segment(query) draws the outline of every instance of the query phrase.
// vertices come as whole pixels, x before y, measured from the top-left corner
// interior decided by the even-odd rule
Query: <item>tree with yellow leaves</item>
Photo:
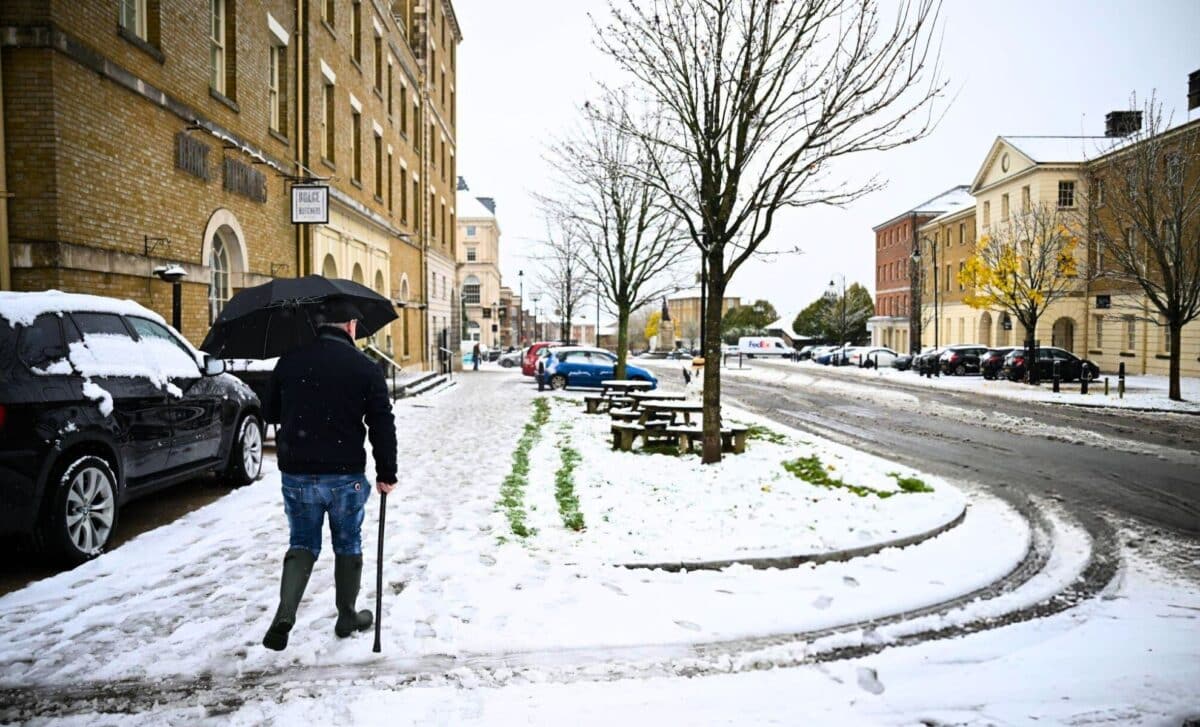
[[[1003,309],[1024,327],[1026,347],[1031,349],[1038,321],[1050,305],[1078,287],[1079,226],[1075,212],[1041,204],[994,225],[990,233],[981,235],[972,256],[965,263],[962,281],[968,292],[964,299],[967,304],[976,309]]]

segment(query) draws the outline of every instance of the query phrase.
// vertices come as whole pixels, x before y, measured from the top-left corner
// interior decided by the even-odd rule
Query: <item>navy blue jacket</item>
[[[363,444],[368,428],[376,466],[376,480],[388,483],[396,483],[397,456],[396,431],[386,382],[379,368],[356,347],[348,334],[338,328],[322,327],[315,341],[284,354],[276,364],[265,406],[267,422],[280,424],[277,436],[278,463],[281,471],[290,474],[355,474],[364,472],[366,460]]]

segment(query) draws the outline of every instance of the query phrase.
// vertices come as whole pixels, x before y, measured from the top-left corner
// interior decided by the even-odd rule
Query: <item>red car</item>
[[[545,348],[563,345],[559,342],[555,341],[543,341],[531,344],[525,353],[522,363],[522,374],[531,377],[536,375],[536,368],[539,352]]]

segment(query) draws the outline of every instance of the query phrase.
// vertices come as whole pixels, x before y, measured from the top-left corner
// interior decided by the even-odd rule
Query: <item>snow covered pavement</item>
[[[81,567],[0,598],[0,688],[17,706],[0,720],[120,709],[149,724],[217,716],[238,723],[324,719],[337,722],[491,723],[555,721],[573,700],[611,721],[720,722],[794,721],[801,705],[829,722],[888,723],[936,705],[951,714],[1002,698],[1003,691],[977,691],[979,702],[939,689],[920,695],[921,664],[955,659],[953,645],[969,642],[964,664],[996,660],[1005,640],[986,633],[878,652],[889,643],[908,643],[927,632],[1005,622],[1006,615],[1055,598],[1079,580],[1092,559],[1087,536],[1049,513],[1050,527],[1032,527],[1008,506],[946,482],[773,424],[719,467],[701,468],[695,458],[613,452],[607,442],[608,417],[583,415],[576,395],[542,397],[514,372],[490,371],[460,376],[457,388],[397,404],[402,484],[388,504],[382,655],[371,654],[369,637],[335,640],[332,573],[327,552],[317,564],[287,652],[269,652],[258,645],[275,604],[279,565],[287,540],[277,473]],[[1150,617],[1174,604],[1194,626],[1200,599],[1192,587],[1152,580],[1162,592],[1143,603],[1141,585],[1150,575],[1140,572],[1120,578],[1106,592],[1124,612],[1111,617],[1094,598],[1050,618],[1001,629],[1018,635],[1035,661],[1052,653],[1042,646],[1092,618],[1141,618],[1158,628],[1146,637],[1181,661],[1200,647],[1179,642],[1176,622]],[[951,527],[933,538],[839,562],[760,570],[745,565],[689,573],[625,568],[629,563],[744,559],[830,552]],[[529,470],[520,498],[530,536],[516,536],[499,496],[524,429]],[[839,486],[814,487],[781,467],[797,457],[820,462],[826,475],[868,489],[861,497]],[[373,604],[378,497],[372,497],[363,536],[367,566],[360,602]],[[584,530],[569,527],[561,486],[570,480]],[[907,477],[919,477],[934,490],[883,497]],[[1160,677],[1147,665],[1144,682],[1170,688],[1181,671]],[[866,657],[804,667],[835,653]],[[524,428],[540,405],[546,420],[531,433]],[[1083,659],[1074,668],[1109,679]],[[749,712],[733,707],[746,699],[758,700]],[[770,664],[794,667],[762,674]],[[726,415],[759,424],[745,413]],[[1016,656],[1012,668],[1030,668]]]

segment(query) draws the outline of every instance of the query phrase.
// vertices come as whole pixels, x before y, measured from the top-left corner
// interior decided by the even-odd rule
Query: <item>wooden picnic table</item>
[[[618,380],[605,380],[601,382],[601,396],[607,396],[612,392],[625,392],[648,391],[652,390],[655,385],[648,381]]]
[[[656,400],[669,401],[683,401],[687,399],[687,394],[681,393],[669,393],[653,391],[634,391],[627,393],[627,397],[639,402],[644,401]]]
[[[692,413],[703,413],[703,404],[696,402],[673,402],[667,401],[663,402],[647,401],[641,404],[640,409],[642,413],[640,423],[644,425],[649,419],[658,415],[668,415],[673,426],[676,422],[677,415],[683,415],[684,423],[690,425]]]

